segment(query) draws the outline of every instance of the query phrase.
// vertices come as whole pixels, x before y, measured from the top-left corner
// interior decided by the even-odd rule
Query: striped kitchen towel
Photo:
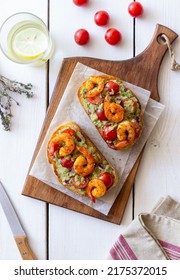
[[[151,213],[142,213],[138,215],[130,225],[129,225],[124,233],[120,235],[110,251],[110,258],[116,260],[180,260],[180,204],[168,196],[167,198],[162,198],[152,211]]]

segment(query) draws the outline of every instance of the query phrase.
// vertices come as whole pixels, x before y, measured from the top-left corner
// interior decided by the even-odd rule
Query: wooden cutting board
[[[36,149],[31,164],[32,165],[39,150],[62,96],[77,62],[82,63],[90,67],[108,74],[120,77],[121,79],[151,91],[151,97],[155,100],[159,101],[158,88],[158,75],[160,66],[163,58],[167,50],[167,46],[160,38],[161,34],[165,34],[169,39],[171,43],[176,39],[178,35],[167,27],[158,24],[151,42],[148,46],[142,53],[135,57],[124,61],[116,61],[104,60],[93,58],[83,57],[65,58],[59,73],[57,81],[51,101]],[[121,191],[107,216],[102,214],[97,211],[45,184],[39,180],[33,177],[28,174],[23,189],[22,194],[31,197],[66,208],[114,223],[119,224],[123,216],[128,199],[133,186],[134,181],[142,153],[141,153],[129,175]]]

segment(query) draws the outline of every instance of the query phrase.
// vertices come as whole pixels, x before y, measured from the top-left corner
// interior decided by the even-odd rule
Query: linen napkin
[[[161,198],[157,205],[153,209],[151,213],[140,213],[128,227],[124,233],[120,235],[110,251],[110,258],[116,260],[171,260],[180,259],[180,204],[174,200],[169,196],[165,198]]]

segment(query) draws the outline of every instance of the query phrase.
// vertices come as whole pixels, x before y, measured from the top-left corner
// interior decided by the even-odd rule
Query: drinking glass
[[[13,61],[17,63],[31,65],[40,65],[44,63],[49,59],[50,59],[53,53],[54,48],[51,36],[45,23],[37,16],[30,13],[25,12],[21,12],[12,15],[5,20],[0,29],[0,47],[2,51],[6,56],[8,58]]]

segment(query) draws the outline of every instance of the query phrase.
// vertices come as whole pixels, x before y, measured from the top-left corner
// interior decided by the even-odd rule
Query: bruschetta
[[[126,149],[130,147],[134,144],[141,134],[143,127],[144,122],[140,103],[137,97],[119,78],[113,76],[104,75],[100,76],[92,76],[83,82],[79,88],[78,93],[78,98],[82,106],[92,122],[95,126],[103,138],[110,148],[117,150]]]
[[[84,196],[88,196],[93,203],[97,199],[105,195],[107,191],[116,185],[117,181],[117,176],[114,168],[109,164],[107,160],[77,124],[73,122],[68,122],[58,127],[51,136],[48,142],[47,149],[47,155],[49,163],[52,165],[55,174],[59,182],[65,187],[79,195]]]

